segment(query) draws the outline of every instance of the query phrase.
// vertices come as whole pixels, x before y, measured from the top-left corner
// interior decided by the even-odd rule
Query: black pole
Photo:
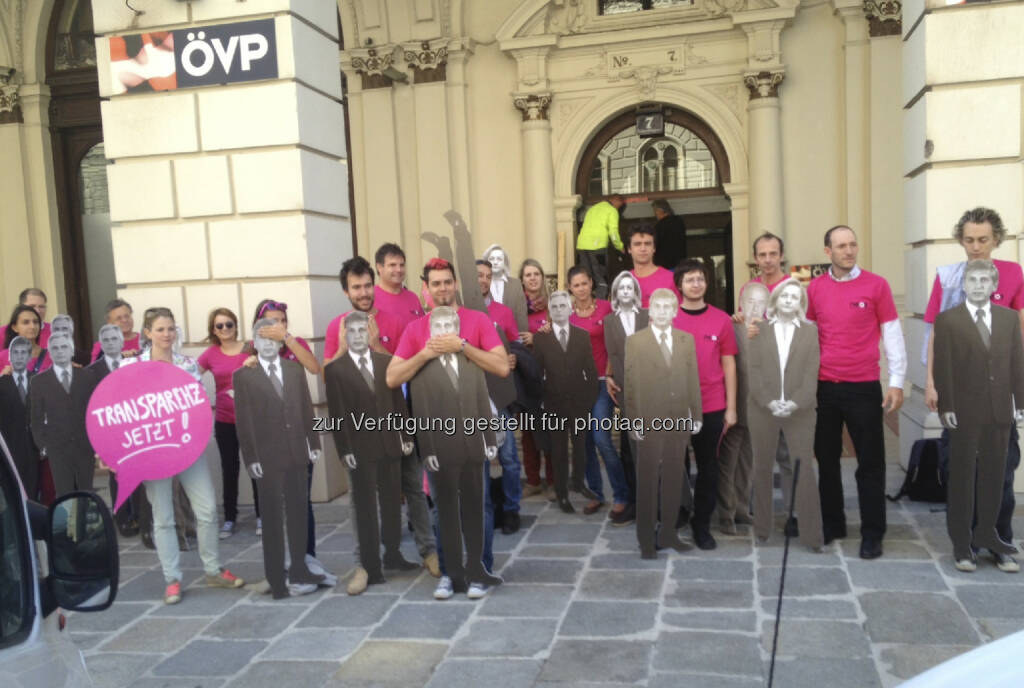
[[[775,622],[768,684],[768,688],[773,687],[774,672],[778,640],[786,570],[787,566],[790,537],[788,528],[785,529],[784,552],[780,577],[780,582]],[[799,458],[795,460],[790,503],[788,509],[787,525],[792,522],[797,484],[801,461]]]

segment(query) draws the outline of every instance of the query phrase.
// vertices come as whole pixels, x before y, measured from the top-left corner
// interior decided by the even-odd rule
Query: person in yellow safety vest
[[[606,299],[608,291],[607,270],[607,248],[609,240],[618,251],[624,252],[623,243],[619,233],[619,213],[626,201],[621,195],[615,194],[606,201],[601,201],[592,206],[587,212],[576,242],[576,249],[579,257],[578,264],[587,268],[594,277],[594,297]]]

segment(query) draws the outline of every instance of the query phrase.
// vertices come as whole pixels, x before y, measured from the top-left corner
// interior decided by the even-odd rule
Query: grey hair
[[[649,299],[649,304],[656,300],[671,300],[677,309],[679,305],[679,301],[676,293],[672,290],[665,288],[658,288],[653,291]]]
[[[278,324],[276,320],[264,317],[258,320],[254,323],[252,327],[252,331],[254,335],[254,338],[262,327],[270,327]]]
[[[434,324],[435,320],[446,319],[450,319],[454,320],[457,329],[460,325],[460,321],[457,310],[449,306],[438,306],[430,311],[430,324]]]
[[[97,334],[101,338],[104,332],[111,329],[115,330],[119,333],[121,333],[121,329],[118,325],[111,323],[107,323],[100,327],[100,328]],[[122,340],[123,338],[123,332],[122,334]]]
[[[60,334],[52,335],[48,341],[51,349],[54,342],[62,341],[67,340],[71,345],[74,349],[74,342],[72,337],[66,335]]]
[[[991,260],[976,259],[968,262],[964,269],[964,280],[966,283],[966,277],[968,273],[978,271],[984,271],[989,273],[992,279],[994,285],[998,286],[999,280],[999,271]]]
[[[508,253],[504,250],[502,246],[498,244],[492,244],[483,252],[483,259],[487,260],[492,251],[499,250],[501,253],[505,267],[506,274],[510,275],[511,273],[510,261]]]
[[[552,300],[556,298],[564,298],[570,302],[570,305],[572,301],[572,298],[568,291],[562,290],[556,290],[549,295],[548,300],[549,305]]]
[[[614,279],[611,284],[609,292],[609,297],[613,312],[618,313],[621,309],[621,305],[617,296],[618,288],[624,280],[629,280],[633,283],[636,299],[634,303],[638,305],[641,301],[642,294],[638,279],[629,271],[621,271]]]
[[[771,319],[775,317],[776,313],[776,305],[779,297],[784,289],[794,285],[800,289],[800,303],[797,316],[801,320],[806,322],[806,313],[808,306],[808,298],[806,289],[800,281],[791,277],[780,282],[770,294],[766,311],[766,318]]]
[[[33,346],[32,341],[20,336],[15,336],[12,340],[9,347],[9,351],[15,349],[13,348],[27,346],[31,350]]]
[[[357,311],[353,311],[345,316],[344,320],[346,329],[351,324],[368,324],[369,317],[365,312]]]
[[[72,333],[75,331],[75,326],[73,318],[67,314],[57,314],[51,321],[51,329],[57,321],[61,321],[66,320],[69,322]]]

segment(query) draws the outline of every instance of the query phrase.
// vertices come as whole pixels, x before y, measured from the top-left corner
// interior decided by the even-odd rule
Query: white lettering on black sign
[[[267,19],[254,21],[174,31],[174,43],[176,55],[178,87],[198,86],[277,78],[278,74],[276,50],[275,20]]]

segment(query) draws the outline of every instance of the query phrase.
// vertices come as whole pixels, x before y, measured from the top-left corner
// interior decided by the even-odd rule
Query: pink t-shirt
[[[232,374],[241,367],[249,356],[244,349],[235,355],[224,354],[219,345],[211,345],[198,357],[197,362],[200,368],[208,370],[213,374],[216,392],[215,411],[215,421],[235,424],[235,408],[233,398],[229,393],[232,389]]]
[[[570,323],[587,331],[590,337],[594,360],[600,377],[605,377],[608,360],[608,353],[605,345],[604,328],[604,318],[612,313],[610,302],[600,299],[595,299],[595,310],[590,316],[585,318],[581,317],[574,312],[570,317]]]
[[[519,335],[515,319],[514,312],[508,307],[503,304],[497,302],[492,299],[487,306],[489,314],[493,321],[495,326],[499,328],[510,342],[516,340]]]
[[[460,323],[459,335],[469,344],[482,350],[487,351],[503,345],[491,320],[488,316],[481,312],[463,307],[459,307],[457,311]],[[425,315],[410,324],[404,331],[394,356],[404,359],[410,359],[423,349],[430,337],[430,330],[429,315]]]
[[[124,341],[122,351],[140,351],[140,337],[137,332],[135,336]],[[90,357],[90,361],[95,362],[102,354],[101,344],[97,341],[94,345]]]
[[[846,281],[837,281],[827,272],[812,280],[808,288],[808,307],[807,318],[817,323],[820,346],[820,359],[819,380],[834,382],[857,382],[878,381],[880,376],[879,351],[882,324],[899,319],[888,281],[876,274],[862,270],[857,278]]]
[[[645,277],[639,277],[635,270],[631,270],[631,274],[637,278],[640,286],[642,298],[642,307],[646,309],[649,305],[650,296],[656,289],[663,288],[672,290],[676,295],[679,302],[682,303],[682,296],[676,288],[673,278],[673,272],[663,267],[658,267],[655,272]]]
[[[41,331],[38,340],[39,347],[47,348],[47,344],[51,334],[51,328],[50,323],[43,323]],[[0,326],[0,346],[6,341],[7,325]]]
[[[530,312],[528,314],[528,328],[531,333],[536,334],[539,329],[548,323],[548,314],[546,309],[542,311]]]
[[[52,363],[48,350],[44,355],[43,359],[36,371],[36,366],[38,357],[33,357],[29,359],[27,366],[28,372],[42,372],[52,367]],[[0,371],[10,364],[9,354],[9,349],[0,350]]]
[[[998,287],[991,297],[991,302],[995,305],[1007,307],[1018,311],[1024,309],[1024,273],[1019,263],[993,259],[994,264],[999,274],[999,280]],[[942,287],[938,275],[936,275],[924,317],[925,323],[933,323],[941,310],[942,298]]]
[[[379,311],[383,311],[393,316],[398,320],[403,328],[418,318],[422,317],[425,313],[419,299],[413,291],[403,287],[399,294],[395,295],[383,289],[380,285],[375,285],[375,292],[374,305]]]
[[[402,334],[403,326],[399,320],[389,313],[378,310],[374,317],[378,327],[381,344],[388,353],[394,354]],[[329,324],[325,335],[324,352],[324,360],[330,360],[338,352],[340,341],[339,326],[343,318],[353,311],[347,311],[332,320]]]
[[[727,398],[724,371],[721,360],[722,356],[729,355],[734,356],[739,352],[731,319],[727,313],[708,304],[705,311],[687,311],[680,309],[673,321],[673,327],[689,333],[694,337],[698,369],[703,413],[708,413],[723,410],[727,405]]]

